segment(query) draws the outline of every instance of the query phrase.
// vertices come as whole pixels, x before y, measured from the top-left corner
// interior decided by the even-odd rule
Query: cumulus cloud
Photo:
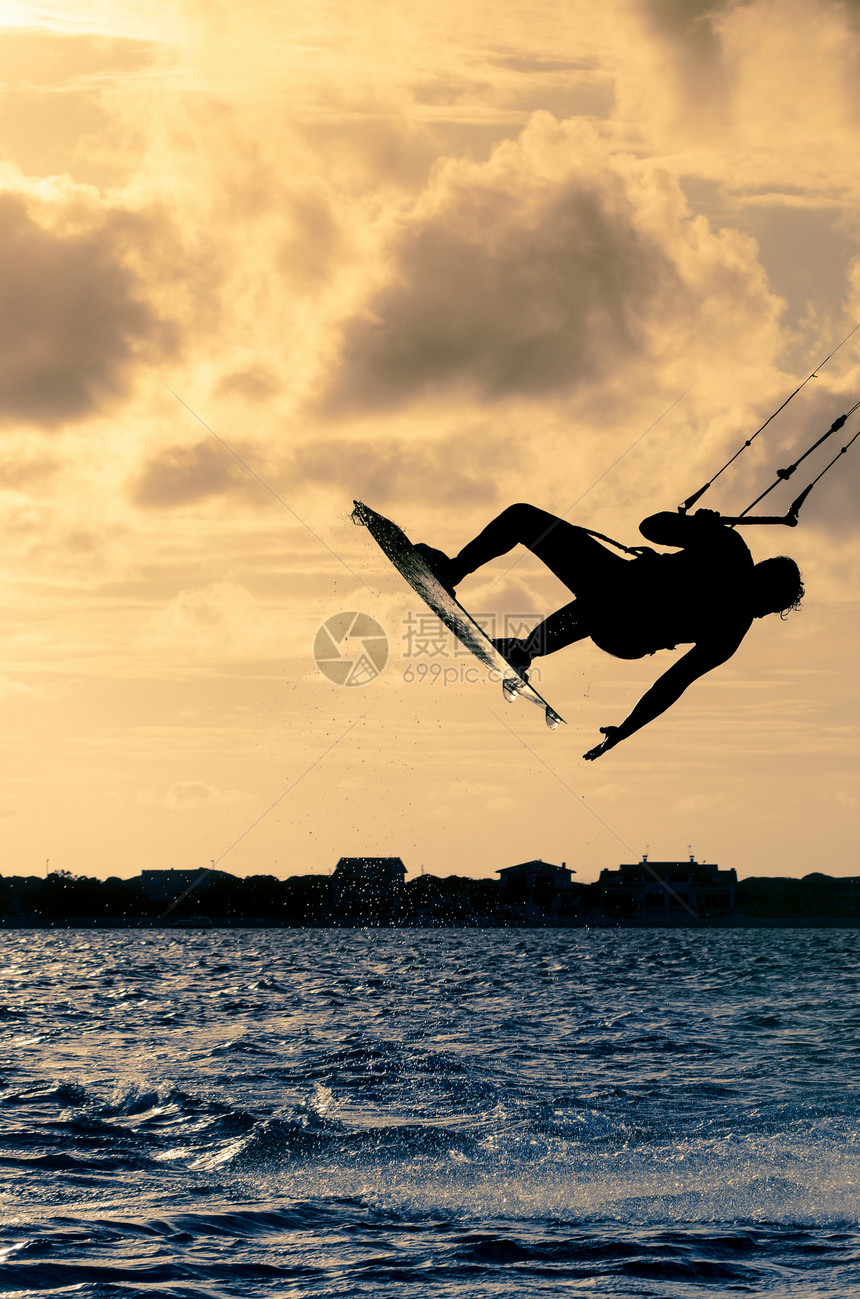
[[[239,657],[255,660],[282,658],[285,648],[284,614],[280,604],[263,602],[230,576],[204,586],[183,589],[151,616],[141,633],[140,644],[145,652],[168,653],[178,651],[184,660],[193,655],[198,656],[198,664]]]
[[[664,70],[670,69],[676,83],[675,88],[686,108],[692,109],[701,124],[710,119],[711,129],[718,128],[723,118],[723,109],[727,107],[730,88],[730,69],[726,61],[719,24],[721,13],[739,5],[716,0],[639,0],[638,8],[647,26],[660,43],[664,57]]]
[[[214,582],[203,588],[182,590],[156,617],[157,630],[180,641],[187,638],[220,639],[232,625],[246,623],[256,611],[255,603],[248,589],[229,579]]]
[[[659,154],[695,187],[715,183],[719,197],[699,189],[700,200],[722,220],[744,221],[735,204],[752,195],[778,195],[780,200],[842,204],[849,222],[856,208],[855,154],[860,58],[856,0],[687,0],[621,0],[613,52],[615,99],[613,117],[621,133],[638,152]]]
[[[94,413],[107,400],[123,395],[128,389],[133,366],[145,349],[157,356],[169,337],[165,325],[146,301],[139,277],[126,261],[124,246],[135,220],[127,213],[106,211],[95,215],[84,228],[41,225],[33,216],[23,195],[6,191],[0,199],[0,421],[35,424],[49,429]]]
[[[500,145],[485,165],[451,161],[442,164],[414,209],[396,225],[389,243],[386,280],[362,310],[343,324],[339,363],[322,398],[323,408],[336,413],[383,410],[420,397],[470,395],[489,400],[559,396],[600,381],[625,365],[652,360],[704,321],[707,347],[732,345],[740,320],[772,321],[779,308],[756,261],[755,243],[730,231],[714,233],[703,218],[694,218],[674,181],[656,167],[642,168],[629,158],[613,160],[590,127],[538,114],[518,141]]]
[[[31,28],[3,27],[0,45],[0,97],[2,101],[3,156],[32,177],[71,173],[79,180],[103,184],[107,179],[103,164],[101,144],[104,131],[109,128],[111,92],[162,79],[175,51],[164,42],[88,32],[54,31],[35,25]],[[87,147],[79,147],[84,136]]]

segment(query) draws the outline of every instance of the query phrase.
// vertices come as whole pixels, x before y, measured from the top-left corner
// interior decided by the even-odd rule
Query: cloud
[[[436,439],[410,440],[393,435],[375,444],[370,455],[366,443],[339,437],[319,438],[295,452],[290,465],[290,479],[302,484],[329,485],[340,489],[349,498],[361,497],[379,506],[395,501],[425,501],[435,494],[449,506],[459,504],[491,505],[499,498],[498,478],[500,470],[514,471],[522,460],[523,450],[509,434],[494,435],[491,431],[470,429],[464,433]]]
[[[171,508],[229,493],[246,490],[254,480],[225,449],[211,439],[191,445],[176,445],[165,448],[145,462],[129,484],[129,495],[134,504],[143,508]]]
[[[282,660],[286,651],[301,654],[309,672],[313,667],[309,646],[289,640],[285,629],[283,605],[280,600],[266,602],[254,595],[244,586],[229,576],[204,586],[183,589],[149,617],[140,634],[139,645],[143,653],[178,654],[183,661],[196,660],[197,670],[202,670],[203,663],[216,664],[228,659],[244,658],[249,661]]]
[[[754,0],[629,0],[628,9],[632,21],[616,52],[620,64],[616,81],[619,117],[635,123],[639,132],[657,131],[658,138],[688,146],[695,140],[724,145],[745,130],[739,93],[746,78],[745,56],[752,53],[757,70],[769,61],[770,49],[753,43],[752,48],[737,40],[737,31],[748,23],[747,10],[765,15],[767,3]],[[766,18],[771,28],[791,25],[776,9]],[[790,0],[780,0],[784,11]]]
[[[553,397],[603,382],[626,366],[655,361],[677,343],[690,349],[697,324],[707,350],[738,347],[737,334],[746,319],[772,322],[779,308],[756,261],[756,244],[732,231],[713,232],[702,217],[694,219],[676,183],[660,169],[625,158],[613,160],[594,130],[580,122],[557,123],[549,114],[538,114],[517,142],[501,144],[484,165],[450,160],[441,165],[413,210],[395,225],[388,244],[385,283],[342,326],[339,360],[320,402],[329,414],[383,411],[420,398],[470,396],[485,400]]]
[[[143,790],[138,795],[138,802],[146,806],[155,806],[177,811],[197,811],[222,806],[226,806],[253,801],[253,795],[245,791],[234,789],[221,790],[199,780],[174,782],[164,794],[152,790]]]
[[[714,794],[691,794],[676,800],[672,805],[673,811],[686,815],[708,812],[726,805],[726,795],[721,792]]]
[[[291,494],[315,487],[333,488],[348,501],[358,496],[380,507],[394,501],[424,501],[435,493],[446,502],[493,506],[499,498],[501,474],[516,473],[526,459],[522,439],[516,431],[502,431],[473,420],[455,434],[411,439],[393,432],[375,441],[371,452],[365,440],[347,436],[318,436],[293,450],[285,462],[261,464],[259,447],[246,451],[240,443],[237,450],[265,481],[285,485],[279,489]],[[212,439],[193,444],[169,446],[152,455],[132,477],[127,487],[129,499],[142,509],[172,509],[218,497],[241,495],[255,505],[260,496],[260,487],[251,474]]]
[[[31,687],[9,678],[4,677],[0,677],[0,700],[16,697],[24,694],[28,694],[32,693]]]
[[[698,102],[700,110],[707,108],[713,111],[717,98],[724,98],[727,88],[727,73],[719,25],[722,12],[740,5],[712,0],[640,0],[638,8],[646,24],[662,44],[665,55],[667,45],[673,54],[673,71],[678,80],[678,87],[687,99]]]
[[[245,625],[257,610],[249,590],[230,579],[212,582],[204,588],[188,589],[179,592],[155,618],[157,632],[180,641],[201,640],[207,644],[221,641],[230,626]]]
[[[418,82],[411,88],[416,103],[435,106],[455,104],[461,102],[468,102],[490,89],[488,83],[471,79],[441,75]]]
[[[342,112],[331,121],[329,113],[318,119],[311,118],[300,123],[296,137],[303,140],[326,177],[333,177],[342,195],[368,189],[376,194],[382,189],[419,188],[425,184],[431,167],[438,155],[438,147],[430,127],[422,122],[389,115],[392,106],[363,101],[339,104]],[[311,171],[310,159],[305,159],[305,165]]]
[[[103,133],[110,128],[110,100],[112,91],[127,92],[132,85],[161,83],[175,49],[163,42],[79,32],[74,33],[3,26],[0,44],[0,99],[2,103],[3,156],[14,161],[29,175],[55,175],[59,172],[73,173],[78,179],[102,184],[107,179],[99,161]]]
[[[31,484],[42,483],[58,474],[61,468],[61,461],[42,455],[28,455],[24,453],[17,458],[8,454],[4,462],[0,464],[0,486],[7,489],[21,489]]]
[[[215,396],[220,397],[238,396],[247,400],[261,402],[275,395],[280,390],[280,384],[276,375],[263,364],[255,364],[244,368],[233,371],[220,380],[217,386]]]
[[[612,55],[616,99],[613,116],[619,130],[638,152],[660,154],[679,176],[719,185],[718,201],[704,200],[717,219],[743,222],[736,200],[761,193],[805,196],[805,200],[842,203],[849,223],[856,209],[856,126],[860,102],[857,73],[860,62],[855,0],[768,0],[621,0]]]
[[[168,341],[169,330],[145,300],[141,280],[127,262],[124,250],[127,239],[151,234],[146,220],[117,210],[90,214],[83,228],[79,227],[80,210],[58,206],[51,214],[55,224],[50,228],[34,218],[23,195],[6,191],[0,199],[0,421],[54,428],[70,421],[85,418],[128,391],[133,368],[143,354],[160,355]]]
[[[42,87],[52,91],[82,81],[89,83],[128,77],[163,64],[165,47],[157,42],[85,33],[63,33],[44,30],[4,28],[0,52],[0,81],[4,87]]]
[[[527,73],[561,73],[591,71],[597,70],[598,65],[595,59],[582,59],[536,55],[500,55],[489,59],[490,63],[511,71]]]

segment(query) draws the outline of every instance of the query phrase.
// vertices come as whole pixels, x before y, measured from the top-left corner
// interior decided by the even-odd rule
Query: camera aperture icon
[[[378,677],[386,666],[389,654],[389,642],[386,632],[376,619],[359,611],[345,611],[330,616],[317,630],[314,638],[313,653],[315,663],[324,676],[337,685],[351,687],[366,685]]]

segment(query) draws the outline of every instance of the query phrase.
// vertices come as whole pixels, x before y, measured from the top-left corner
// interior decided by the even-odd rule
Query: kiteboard
[[[507,701],[522,698],[544,710],[546,724],[553,730],[564,720],[517,669],[505,659],[478,623],[445,587],[403,531],[394,523],[361,502],[355,501],[351,517],[354,523],[367,527],[373,539],[417,594],[461,643],[492,673],[501,678],[503,692]]]

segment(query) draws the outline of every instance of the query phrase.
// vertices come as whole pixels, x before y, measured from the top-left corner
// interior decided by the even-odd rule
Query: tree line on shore
[[[144,886],[144,877],[102,879],[60,871],[41,876],[0,876],[0,926],[143,925],[147,924],[313,926],[359,924],[456,926],[622,924],[648,920],[616,893],[610,904],[598,883],[577,884],[564,889],[502,885],[496,880],[456,876],[417,875],[390,897],[335,896],[330,876],[315,874],[282,879],[267,874],[239,878],[221,870],[204,873],[186,896],[161,896]],[[701,919],[713,923],[751,922],[840,923],[860,926],[860,881],[814,873],[801,878],[753,877],[737,882],[734,911]],[[679,914],[667,918],[673,923],[689,923],[689,916]]]

